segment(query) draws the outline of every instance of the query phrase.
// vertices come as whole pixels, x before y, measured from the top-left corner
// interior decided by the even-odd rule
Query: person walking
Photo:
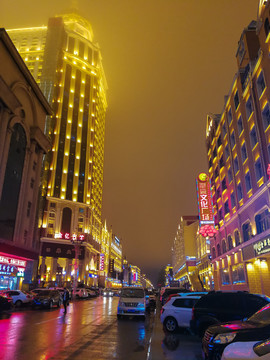
[[[67,289],[66,290],[66,286],[64,289],[63,298],[64,313],[65,315],[67,311],[67,307],[69,304],[69,293]]]

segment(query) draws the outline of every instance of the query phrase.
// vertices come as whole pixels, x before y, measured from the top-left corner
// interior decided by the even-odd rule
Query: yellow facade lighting
[[[73,201],[76,202],[77,201],[76,197],[73,197]]]
[[[80,109],[80,112],[83,112],[83,109]]]
[[[71,118],[70,120],[69,118],[68,123],[72,123]]]
[[[67,190],[63,187],[61,190],[64,192]]]
[[[66,138],[69,139],[70,139],[70,135],[67,135]]]
[[[74,106],[71,104],[69,104],[69,107],[72,108]]]
[[[82,127],[82,123],[79,123],[79,127]]]
[[[84,57],[84,60],[88,60],[88,58],[86,57]]]
[[[72,75],[72,78],[75,79],[75,75]]]
[[[81,97],[84,98],[84,94],[81,94]]]
[[[64,197],[62,194],[61,199],[65,199],[65,195]]]
[[[90,147],[93,147],[93,144],[91,142]]]
[[[91,128],[91,132],[94,132],[94,128]]]
[[[78,173],[75,173],[75,176],[78,177]]]
[[[71,89],[71,93],[74,93],[74,91],[75,90]]]
[[[39,57],[36,57],[36,60],[39,60]]]
[[[85,80],[82,80],[82,83],[85,84]]]
[[[80,157],[79,154],[78,156],[77,154],[76,159],[78,159],[79,161]]]
[[[81,143],[81,139],[77,139],[77,142],[80,143]]]
[[[69,155],[68,152],[65,152],[65,156],[68,156]]]
[[[75,64],[76,66],[77,63],[74,59],[73,64]]]
[[[67,170],[64,170],[63,173],[66,174],[67,174]]]
[[[73,192],[76,196],[77,192],[75,189]]]

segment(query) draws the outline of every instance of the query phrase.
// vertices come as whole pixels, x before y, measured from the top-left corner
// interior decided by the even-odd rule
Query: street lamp
[[[78,260],[81,246],[84,241],[84,235],[80,235],[78,236],[74,234],[71,238],[70,240],[71,242],[74,246],[75,252],[74,271],[74,275],[73,288],[72,286],[73,292],[73,297],[75,300],[75,294],[77,286],[78,272]]]

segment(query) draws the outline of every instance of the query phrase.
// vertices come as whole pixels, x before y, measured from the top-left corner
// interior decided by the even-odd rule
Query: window
[[[255,166],[255,170],[256,180],[259,181],[263,176],[263,172],[260,158],[256,161]]]
[[[240,182],[237,186],[237,191],[238,201],[239,201],[243,198],[243,194],[241,185]]]
[[[268,128],[268,127],[270,124],[270,110],[268,102],[263,109],[262,113],[262,117],[263,125],[264,129]]]
[[[242,160],[243,164],[247,158],[247,152],[245,143],[244,142],[241,148],[241,152]]]
[[[175,300],[172,304],[172,306],[182,308],[189,308],[191,309],[193,307],[197,300],[195,299],[189,299],[185,297],[181,297],[183,298],[179,298]]]
[[[234,130],[231,135],[231,146],[233,149],[236,144],[235,135]]]
[[[222,285],[226,285],[231,284],[229,273],[229,270],[227,269],[221,269],[221,277]]]
[[[218,212],[219,220],[220,222],[223,218],[223,213],[221,208]]]
[[[227,214],[231,211],[230,210],[228,201],[227,199],[224,205],[224,213]]]
[[[270,217],[269,210],[267,209],[260,213],[255,216],[255,220],[257,232],[257,234],[259,234],[269,229],[270,227]]]
[[[245,242],[252,238],[252,231],[250,222],[248,222],[242,225],[243,238],[244,243]]]
[[[228,180],[230,184],[233,179],[232,171],[230,167],[228,170]]]
[[[225,122],[222,127],[222,134],[223,138],[224,138],[227,132],[226,126]]]
[[[50,207],[53,208],[55,208],[56,207],[56,203],[50,203]]]
[[[225,155],[226,161],[228,159],[229,155],[229,150],[228,145],[226,145],[225,150]]]
[[[227,114],[228,123],[231,124],[232,120],[232,113],[231,108],[230,108]]]
[[[236,111],[238,107],[240,102],[239,99],[239,95],[237,90],[234,97],[234,101],[235,109]]]
[[[232,267],[232,278],[233,284],[241,283],[245,283],[245,277],[244,266],[243,264],[239,264]]]
[[[209,161],[209,168],[211,168],[213,163],[212,162],[212,158],[210,158]]]
[[[248,171],[245,176],[245,180],[246,190],[247,194],[251,189],[252,188],[251,181],[250,173]]]
[[[224,168],[224,158],[222,154],[221,157],[219,161],[219,164],[220,170],[223,166]]]
[[[252,100],[251,102],[251,97],[249,97],[246,103],[246,111],[247,119],[249,119],[253,111]]]
[[[50,212],[49,215],[50,218],[55,218],[55,213],[54,212]]]
[[[36,181],[32,178],[31,177],[30,186],[33,190],[34,187],[34,182]]]
[[[243,129],[243,125],[242,116],[240,116],[237,123],[238,129],[238,134],[240,135],[242,133]]]
[[[240,235],[238,230],[237,229],[234,233],[235,240],[235,244],[236,246],[240,245],[241,241],[240,239]]]
[[[270,29],[269,19],[267,18],[266,17],[264,24],[264,28],[266,37],[267,39]]]
[[[222,191],[226,190],[227,188],[226,182],[226,178],[225,176],[222,180],[221,187],[222,185]]]
[[[221,253],[220,244],[217,244],[217,255],[220,256],[221,256]]]
[[[253,126],[254,127],[251,129],[250,133],[251,145],[253,149],[254,147],[257,143],[258,142],[257,137],[255,126]]]
[[[261,96],[266,86],[265,83],[263,72],[261,71],[257,80],[257,88],[259,97]]]
[[[217,151],[216,146],[213,151],[213,156],[214,158],[217,157]]]
[[[220,135],[217,141],[217,143],[218,147],[222,145],[221,136],[222,135]]]
[[[231,199],[231,206],[233,209],[236,205],[235,197],[234,193],[231,193],[230,197]]]
[[[239,170],[239,164],[237,155],[234,159],[234,168],[236,174]]]
[[[232,237],[230,234],[227,239],[228,241],[228,248],[229,250],[233,249],[233,244]]]
[[[219,175],[219,171],[217,167],[216,166],[214,173],[215,174],[215,178],[217,178]]]
[[[27,207],[27,217],[29,217],[30,216],[31,206],[32,205],[31,202],[28,202]]]
[[[215,259],[216,257],[216,251],[214,246],[212,249],[212,258]]]
[[[227,252],[226,243],[226,242],[223,238],[222,243],[222,252],[223,254]]]

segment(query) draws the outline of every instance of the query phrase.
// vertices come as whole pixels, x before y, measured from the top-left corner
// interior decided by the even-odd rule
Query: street
[[[87,300],[76,301],[69,305],[67,315],[63,314],[63,309],[54,308],[50,310],[25,308],[15,310],[9,314],[0,314],[0,359],[6,360],[67,359],[75,359],[108,360],[112,359],[147,360],[159,360],[163,359],[174,360],[178,359],[193,360],[201,360],[200,341],[186,331],[179,331],[178,333],[165,336],[158,317],[158,311],[147,314],[146,320],[129,318],[117,320],[116,314],[117,310],[118,298],[97,297]]]

